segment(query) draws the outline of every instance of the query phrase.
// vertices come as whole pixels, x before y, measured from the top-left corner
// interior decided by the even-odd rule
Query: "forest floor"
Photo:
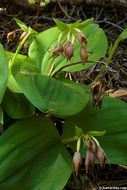
[[[127,11],[125,8],[119,7],[119,9],[112,8],[94,7],[90,7],[80,4],[78,6],[64,5],[63,7],[70,16],[74,19],[83,21],[89,18],[93,17],[95,18],[94,22],[98,24],[102,27],[106,34],[108,39],[108,44],[114,43],[117,38],[122,31],[127,27]],[[85,190],[97,189],[103,187],[120,187],[127,190],[127,168],[123,166],[110,165],[112,166],[109,170],[108,164],[102,171],[99,166],[100,165],[96,165],[92,173],[85,175],[85,171],[84,166],[81,167],[78,178],[72,175],[69,181],[64,190]],[[15,52],[17,46],[19,42],[19,38],[22,32],[17,32],[16,38],[11,42],[7,42],[7,34],[12,31],[18,28],[17,24],[15,23],[14,18],[15,17],[19,19],[29,25],[33,28],[35,28],[36,14],[36,10],[28,10],[28,8],[16,7],[15,5],[5,4],[0,0],[0,8],[7,8],[0,11],[0,41],[3,45],[7,51]],[[120,43],[116,51],[105,75],[106,81],[106,89],[109,93],[109,95],[121,97],[123,98],[121,99],[127,102],[127,40]],[[68,23],[72,22],[62,11],[57,3],[53,5],[49,5],[45,8],[41,8],[39,16],[39,24],[38,31],[40,32],[51,27],[55,25],[53,18],[61,19],[61,21]],[[101,66],[98,64],[91,68],[81,72],[75,73],[75,76],[81,83],[88,84],[96,77],[100,70]]]

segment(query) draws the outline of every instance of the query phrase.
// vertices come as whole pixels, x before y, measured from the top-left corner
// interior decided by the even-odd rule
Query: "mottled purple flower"
[[[73,44],[72,43],[67,41],[64,46],[64,56],[68,59],[66,60],[71,60],[71,59],[74,55],[74,51]]]
[[[50,57],[56,57],[60,55],[64,56],[63,55],[63,51],[64,51],[62,44],[58,43],[55,48],[54,50],[48,52],[52,52],[54,54]]]
[[[85,46],[82,45],[80,48],[80,56],[83,64],[85,64],[86,61],[87,63],[88,58],[88,54],[86,50]]]
[[[105,161],[108,160],[103,149],[99,146],[96,150],[96,156],[99,161],[101,168],[105,166]]]
[[[95,152],[96,148],[95,142],[91,139],[88,139],[87,144],[87,149],[93,152]]]
[[[93,152],[89,150],[87,150],[86,154],[85,165],[86,173],[88,173],[90,167],[92,167],[93,170],[94,166],[95,158],[94,152]]]
[[[84,34],[81,32],[79,32],[77,36],[77,38],[79,42],[80,43],[85,46],[86,46],[88,41]]]

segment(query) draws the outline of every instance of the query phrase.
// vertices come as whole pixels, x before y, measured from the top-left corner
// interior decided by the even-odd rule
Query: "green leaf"
[[[57,19],[54,19],[54,21],[56,24],[58,28],[61,32],[68,31],[69,29],[68,24],[66,24],[61,21]]]
[[[107,96],[103,99],[102,110],[99,110],[93,109],[92,104],[93,103],[89,102],[83,111],[78,114],[67,119],[63,127],[63,138],[70,138],[74,136],[75,136],[75,125],[83,129],[83,133],[87,133],[89,131],[102,131],[106,130],[106,134],[104,136],[100,137],[97,138],[100,144],[104,150],[106,154],[109,159],[110,163],[119,164],[123,164],[127,165],[127,148],[126,150],[127,145],[127,141],[125,140],[127,137],[127,105],[126,103],[114,98],[108,97]]]
[[[31,34],[35,36],[39,35],[38,34],[38,32],[30,27],[29,28],[30,35]]]
[[[55,45],[52,47],[54,48],[57,43],[57,39],[60,33],[59,29],[56,27],[54,27],[52,28],[40,33],[33,42],[29,48],[29,52],[28,53],[30,58],[35,65],[39,68],[41,68],[42,61],[45,53],[49,51],[49,48],[51,51],[51,44],[55,42]]]
[[[17,83],[15,79],[12,74],[9,74],[7,85],[7,86],[9,89],[11,91],[15,93],[22,93],[22,92]],[[24,65],[29,65],[30,67],[30,68],[32,67],[28,64],[30,63],[31,65],[31,61],[30,58],[26,56],[21,54],[17,54],[15,61],[15,64],[18,64],[23,66]],[[6,53],[8,60],[8,61],[13,59],[13,55],[14,57],[15,53],[6,52]]]
[[[71,81],[70,83],[62,82],[58,81],[47,76],[42,75],[38,73],[29,73],[25,74],[25,75],[20,72],[20,67],[18,72],[17,70],[16,72],[17,66],[18,65],[14,65],[12,69],[12,71],[15,76],[15,78],[22,91],[32,104],[43,112],[51,112],[56,115],[61,116],[66,116],[75,114],[80,111],[84,108],[88,101],[88,95],[86,95],[84,88],[78,84],[75,83]]]
[[[106,131],[106,130],[102,131],[88,131],[87,134],[91,136],[101,136],[105,135]]]
[[[18,119],[29,117],[33,115],[34,115],[35,111],[35,110],[34,106],[30,103],[24,95],[25,94],[19,93],[14,93],[12,92],[8,89],[7,88],[3,99],[2,104],[4,110],[11,118]]]
[[[19,20],[20,19],[15,18],[14,19],[19,26],[23,31],[28,32],[29,30],[29,29],[26,24]]]
[[[75,127],[75,136],[80,137],[83,133],[82,129],[76,126]]]
[[[85,28],[87,26],[93,22],[94,18],[92,18],[85,20],[85,21],[79,24],[78,28],[81,30]]]
[[[79,21],[74,22],[76,23],[68,24],[68,25],[71,30],[72,30],[79,27],[80,23]]]
[[[8,62],[4,49],[2,45],[0,43],[0,104],[1,102],[6,88],[8,77]]]
[[[125,29],[119,36],[118,38],[119,40],[123,40],[127,39],[127,29]]]
[[[0,189],[5,190],[17,190],[17,188],[20,190],[50,190],[48,189],[57,190],[61,190],[65,185],[71,174],[72,170],[72,163],[68,152],[60,141],[60,137],[56,128],[52,125],[54,125],[49,119],[40,117],[36,117],[19,121],[14,124],[8,129],[5,132],[0,139],[0,181]]]

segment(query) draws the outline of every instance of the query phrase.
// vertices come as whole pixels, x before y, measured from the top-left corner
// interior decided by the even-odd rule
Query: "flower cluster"
[[[83,64],[85,64],[86,61],[87,63],[88,57],[89,56],[93,55],[92,54],[87,52],[86,48],[88,41],[88,40],[85,36],[79,29],[75,28],[75,32],[79,34],[77,34],[77,40],[74,34],[72,34],[72,37],[70,33],[65,37],[64,41],[65,41],[64,43],[60,42],[63,35],[62,33],[60,34],[58,38],[58,42],[55,48],[53,49],[55,50],[50,51],[48,51],[52,53],[52,56],[50,56],[55,58],[59,56],[64,56],[62,57],[67,58],[67,62],[69,59],[70,61],[73,56],[74,58],[74,48],[73,44],[78,41],[81,45],[79,53],[80,53],[80,57]],[[70,40],[71,39],[73,40]]]
[[[90,136],[87,141],[86,147],[87,147],[86,155],[85,164],[86,173],[88,173],[89,169],[93,169],[94,167],[95,161],[95,157],[96,157],[100,164],[101,169],[102,168],[105,167],[105,161],[107,160],[109,164],[109,161],[104,151],[100,146],[100,145],[96,147],[96,145],[94,141]],[[80,152],[75,152],[73,156],[73,161],[72,159],[73,167],[73,174],[75,171],[77,177],[78,173],[78,170],[82,163],[82,157]]]

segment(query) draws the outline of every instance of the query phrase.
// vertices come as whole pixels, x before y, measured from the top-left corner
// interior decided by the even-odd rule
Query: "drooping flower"
[[[53,53],[51,57],[56,57],[60,55],[64,56],[63,55],[63,51],[64,51],[62,44],[58,43],[54,49],[55,50],[49,51],[49,52]]]
[[[93,152],[89,150],[87,150],[86,154],[85,165],[86,173],[88,173],[90,167],[92,167],[93,170],[94,166],[95,158],[94,152]]]
[[[105,165],[105,161],[107,160],[108,162],[108,159],[103,149],[99,146],[98,148],[97,146],[96,152],[96,156],[99,161],[101,167],[102,169]]]
[[[84,46],[86,46],[88,41],[84,34],[81,32],[79,32],[77,36],[77,39],[79,42],[80,43]]]
[[[73,174],[75,171],[77,177],[78,173],[78,170],[82,163],[82,157],[80,152],[75,152],[73,156],[72,164],[73,166]]]
[[[85,64],[85,63],[88,59],[88,52],[86,51],[86,47],[82,45],[80,48],[80,56],[83,64]]]
[[[72,43],[67,41],[64,46],[64,55],[67,59],[67,61],[70,60],[71,60],[71,59],[74,55],[74,48]]]
[[[95,142],[91,139],[88,139],[87,144],[87,149],[90,151],[95,152],[96,148]]]

